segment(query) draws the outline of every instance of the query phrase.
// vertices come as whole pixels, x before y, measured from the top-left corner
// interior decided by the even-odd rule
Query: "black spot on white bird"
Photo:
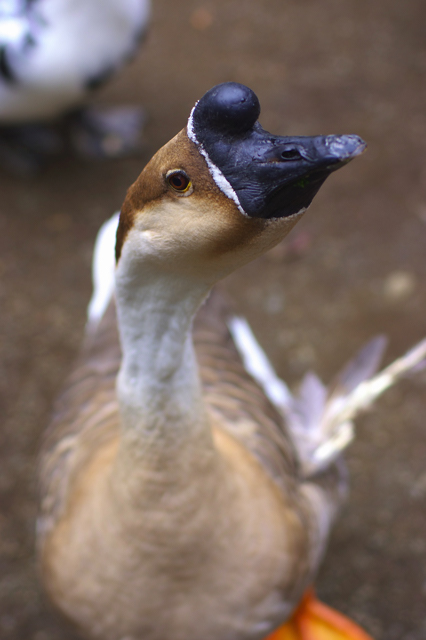
[[[1,46],[0,49],[0,76],[8,83],[14,84],[16,82],[16,78],[14,74],[11,66],[9,63],[7,55],[7,50],[5,46]]]

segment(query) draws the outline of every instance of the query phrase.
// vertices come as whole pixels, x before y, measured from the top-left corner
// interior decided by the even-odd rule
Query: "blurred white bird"
[[[55,152],[59,142],[58,130],[49,124],[67,114],[71,123],[71,143],[80,150],[91,155],[116,155],[132,147],[136,133],[141,123],[141,113],[127,107],[98,113],[94,109],[82,110],[87,95],[111,75],[118,71],[137,49],[140,39],[146,30],[150,12],[150,0],[29,0],[0,0],[0,162],[18,170],[30,170],[44,154]]]

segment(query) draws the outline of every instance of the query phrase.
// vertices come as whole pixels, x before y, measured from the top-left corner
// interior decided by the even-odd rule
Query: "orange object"
[[[373,640],[371,636],[369,635],[353,622],[342,614],[324,604],[317,599],[313,590],[309,590],[305,594],[300,604],[289,621],[271,634],[264,640]]]

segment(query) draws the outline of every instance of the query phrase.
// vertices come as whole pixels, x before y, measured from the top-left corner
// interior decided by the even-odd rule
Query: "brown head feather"
[[[138,178],[128,191],[122,208],[117,232],[116,255],[117,262],[121,255],[124,242],[139,216],[152,212],[156,202],[175,204],[178,200],[183,205],[182,194],[175,192],[168,183],[166,177],[169,170],[179,169],[185,171],[192,183],[193,190],[187,201],[186,213],[170,219],[164,229],[164,238],[168,235],[178,244],[179,229],[198,244],[202,257],[202,261],[211,259],[215,260],[225,258],[242,248],[247,256],[240,261],[242,265],[276,244],[288,233],[300,216],[296,215],[277,220],[249,217],[241,213],[233,200],[223,193],[214,180],[206,163],[197,146],[188,137],[185,128],[157,152],[143,170]],[[192,262],[195,269],[197,261],[196,256],[192,254]],[[235,264],[223,272],[233,270],[239,265]],[[201,216],[195,215],[194,206]]]

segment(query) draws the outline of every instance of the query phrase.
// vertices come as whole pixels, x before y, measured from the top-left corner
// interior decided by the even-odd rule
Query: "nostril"
[[[290,160],[297,159],[301,157],[299,152],[297,149],[293,148],[294,149],[285,149],[285,150],[281,152],[281,158],[284,160]]]

